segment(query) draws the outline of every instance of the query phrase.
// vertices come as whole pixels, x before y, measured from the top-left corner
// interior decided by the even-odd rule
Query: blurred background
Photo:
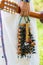
[[[41,20],[36,19],[38,20],[35,22],[37,22],[38,34],[38,47],[40,58],[40,65],[43,65],[43,24],[39,21]],[[34,4],[35,11],[43,11],[43,0],[33,0]]]

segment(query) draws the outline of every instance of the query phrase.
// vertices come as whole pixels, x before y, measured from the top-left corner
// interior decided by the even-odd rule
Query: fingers
[[[25,2],[20,2],[19,5],[21,9],[20,15],[23,16],[28,16],[30,11],[30,7],[29,3]]]
[[[21,11],[20,15],[23,16],[29,16],[29,11]]]

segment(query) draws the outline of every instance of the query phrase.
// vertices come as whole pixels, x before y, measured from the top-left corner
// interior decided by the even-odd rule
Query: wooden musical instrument
[[[9,0],[3,0],[1,1],[0,2],[0,10],[4,10],[11,13],[16,13],[14,12],[20,13],[21,9],[20,8],[16,3],[8,1]],[[30,11],[29,16],[40,19],[42,22],[43,20],[43,13],[31,12]]]

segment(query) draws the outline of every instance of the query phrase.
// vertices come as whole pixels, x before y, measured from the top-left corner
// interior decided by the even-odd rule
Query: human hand
[[[30,11],[30,4],[27,2],[22,2],[22,0],[19,4],[19,6],[21,10],[20,15],[23,16],[28,16]]]

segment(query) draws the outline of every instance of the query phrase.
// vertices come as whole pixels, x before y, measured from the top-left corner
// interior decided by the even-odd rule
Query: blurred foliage
[[[40,65],[43,65],[43,24],[38,20],[37,21],[38,34],[38,47],[40,58]],[[35,11],[42,11],[43,9],[43,0],[34,0],[34,3]]]
[[[34,0],[34,2],[35,10],[38,11],[43,10],[43,0]]]
[[[43,65],[43,24],[39,22],[41,21],[37,20],[37,24],[38,30],[38,47],[40,58],[40,65]]]

